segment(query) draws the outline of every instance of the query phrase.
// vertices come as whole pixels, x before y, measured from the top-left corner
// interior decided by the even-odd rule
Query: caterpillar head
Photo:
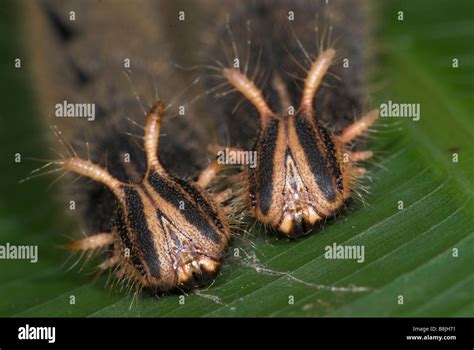
[[[213,199],[195,184],[174,177],[161,171],[152,170],[139,184],[122,186],[122,191],[116,229],[119,237],[118,251],[127,252],[127,269],[142,285],[163,290],[173,289],[177,287],[194,287],[211,278],[217,273],[222,255],[230,236],[225,221]]]
[[[88,161],[77,158],[66,159],[59,163],[65,168],[89,177],[107,186],[115,196],[119,208],[115,228],[109,236],[108,243],[112,243],[114,247],[112,263],[107,265],[119,264],[119,275],[145,287],[162,290],[171,290],[180,286],[191,287],[198,285],[204,277],[213,277],[219,268],[221,258],[229,240],[230,234],[225,218],[214,199],[197,184],[174,177],[163,167],[158,158],[158,138],[164,111],[163,104],[159,101],[148,113],[145,129],[144,145],[147,161],[147,169],[140,183],[124,183],[116,179],[106,170]],[[91,249],[90,241],[96,236],[92,236],[83,241],[73,242],[71,247],[77,249]]]
[[[354,167],[355,161],[371,156],[368,152],[350,153],[346,148],[346,144],[362,133],[378,117],[373,113],[345,129],[341,135],[335,135],[319,123],[314,113],[313,104],[314,95],[335,54],[333,48],[322,52],[313,63],[306,78],[300,106],[293,115],[278,115],[270,109],[258,88],[244,75],[235,69],[224,69],[223,73],[227,80],[253,104],[260,116],[260,131],[254,149],[257,153],[257,163],[255,169],[248,168],[248,205],[251,213],[256,219],[277,229],[282,233],[292,237],[308,233],[319,221],[333,215],[350,195],[352,180],[363,169]],[[281,91],[285,88],[280,86],[274,90]]]
[[[349,191],[348,164],[343,161],[344,146],[326,129],[318,124],[311,116],[302,112],[294,116],[286,116],[278,119],[274,117],[261,131],[255,146],[257,153],[257,165],[255,169],[248,169],[250,208],[253,214],[259,221],[268,223],[283,233],[293,237],[307,233],[319,221],[329,216],[342,205]]]

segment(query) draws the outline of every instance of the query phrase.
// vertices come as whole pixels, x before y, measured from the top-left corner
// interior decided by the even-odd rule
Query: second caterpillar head
[[[260,90],[246,76],[236,69],[223,69],[223,75],[236,90],[243,94],[258,112],[260,119],[260,128],[259,135],[254,147],[257,157],[256,168],[249,167],[246,173],[247,190],[246,195],[250,214],[261,222],[272,226],[282,233],[291,237],[295,237],[309,233],[316,223],[335,214],[351,195],[355,178],[364,174],[365,169],[358,167],[356,162],[372,157],[371,151],[351,152],[347,145],[367,130],[378,117],[378,111],[371,112],[343,130],[341,134],[336,135],[318,122],[313,106],[313,100],[317,89],[331,64],[335,53],[332,48],[320,53],[313,63],[306,78],[299,108],[291,115],[277,115],[268,106]],[[274,82],[277,92],[286,89],[278,78]]]
[[[343,162],[344,146],[326,129],[318,124],[312,117],[302,112],[297,115],[270,120],[260,134],[255,147],[257,154],[257,165],[255,169],[248,168],[248,190],[249,206],[253,216],[262,222],[268,223],[283,233],[293,237],[305,234],[319,221],[326,217],[330,216],[339,208],[350,193],[350,182],[346,174],[350,172],[350,164]]]

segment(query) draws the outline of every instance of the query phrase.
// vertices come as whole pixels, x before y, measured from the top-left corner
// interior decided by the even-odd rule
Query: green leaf
[[[375,96],[377,102],[420,103],[421,118],[418,122],[407,118],[382,118],[370,141],[370,148],[376,151],[377,157],[369,166],[372,179],[369,194],[364,195],[365,205],[353,200],[342,214],[308,237],[291,242],[259,231],[235,239],[219,276],[211,286],[181,299],[179,295],[133,297],[120,289],[106,284],[107,276],[94,279],[92,261],[81,271],[66,271],[65,262],[69,255],[56,247],[79,229],[61,217],[65,211],[55,199],[54,189],[46,191],[52,179],[40,178],[18,185],[36,163],[25,158],[48,148],[42,138],[44,131],[29,86],[28,57],[23,60],[24,69],[13,69],[13,60],[23,54],[15,38],[18,29],[11,14],[15,9],[11,2],[3,2],[0,43],[3,52],[0,59],[2,104],[0,115],[2,181],[0,185],[0,243],[39,245],[39,261],[35,264],[20,260],[0,260],[0,316],[288,316],[474,316],[474,310],[474,246],[473,101],[474,67],[472,45],[474,32],[471,1],[386,1],[378,17],[381,27],[377,34],[383,61],[374,68],[384,87]],[[332,244],[361,245],[366,249],[363,264],[353,260],[331,260],[325,258],[325,247]],[[14,156],[18,151],[23,157],[21,163],[14,163]],[[404,21],[397,20],[398,11],[404,11]],[[453,58],[459,59],[459,68],[452,68]],[[458,162],[453,162],[453,152],[458,154]],[[399,201],[403,201],[403,210],[399,210]],[[76,304],[70,305],[72,295]]]

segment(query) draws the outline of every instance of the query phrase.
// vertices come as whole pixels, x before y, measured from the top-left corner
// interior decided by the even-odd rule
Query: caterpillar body
[[[356,163],[370,157],[372,152],[353,149],[353,141],[375,121],[378,113],[372,112],[353,122],[365,109],[364,70],[365,19],[357,1],[255,1],[251,3],[206,1],[169,3],[148,1],[110,3],[82,1],[64,3],[46,0],[30,11],[36,14],[28,25],[32,41],[44,40],[43,47],[33,53],[38,90],[45,114],[51,114],[52,106],[63,101],[93,101],[98,114],[92,124],[82,119],[54,119],[62,133],[59,138],[66,152],[50,164],[82,176],[75,185],[67,182],[69,196],[78,202],[82,225],[90,235],[67,246],[74,250],[106,250],[106,258],[100,269],[114,269],[118,277],[142,288],[164,291],[201,285],[204,277],[215,276],[232,235],[229,198],[236,193],[246,201],[249,215],[291,237],[308,233],[316,224],[336,213],[351,195],[355,178],[365,173]],[[213,133],[215,143],[257,152],[256,168],[247,167],[236,179],[237,193],[225,190],[214,194],[206,191],[222,166],[208,161],[207,150]],[[217,81],[207,75],[203,96],[209,96],[225,83],[234,93],[224,93],[221,99],[202,98],[197,108],[183,102],[182,91],[190,78],[180,70],[170,70],[173,62],[194,63],[203,59],[195,53],[203,53],[205,62],[219,62],[210,68]],[[174,30],[182,13],[190,20],[186,40],[182,39],[183,30]],[[193,16],[203,18],[215,17],[218,23],[194,28]],[[142,94],[154,102],[142,106],[145,116],[139,119]],[[176,112],[179,103],[186,108],[185,117]],[[158,103],[156,90],[167,93]],[[349,63],[348,68],[340,63],[345,58]],[[204,44],[197,47],[188,46],[196,42]],[[340,37],[337,45],[331,40]]]

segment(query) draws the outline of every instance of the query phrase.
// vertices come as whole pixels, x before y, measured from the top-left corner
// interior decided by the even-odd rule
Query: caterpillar
[[[363,176],[365,170],[356,163],[372,157],[372,152],[356,149],[353,141],[365,132],[378,117],[375,110],[354,121],[365,107],[365,19],[357,1],[255,1],[251,3],[227,2],[223,5],[209,0],[197,3],[139,1],[132,3],[62,2],[51,0],[28,5],[34,15],[29,26],[33,42],[44,41],[43,48],[32,50],[39,94],[45,114],[52,114],[52,107],[61,102],[93,101],[97,113],[92,124],[80,118],[60,118],[54,120],[57,137],[65,152],[48,164],[83,176],[74,184],[67,183],[69,196],[79,203],[81,222],[90,235],[67,245],[72,250],[104,250],[107,258],[99,267],[104,270],[114,269],[117,277],[139,287],[162,291],[200,286],[206,278],[215,276],[232,235],[231,196],[246,202],[249,215],[291,237],[307,234],[319,223],[335,214],[351,196],[357,177]],[[247,167],[227,185],[237,191],[206,192],[222,167],[215,162],[208,162],[207,148],[213,132],[215,144],[226,144],[234,150],[253,150],[257,155],[256,168]],[[180,102],[188,75],[169,68],[182,57],[187,64],[198,60],[197,52],[203,53],[214,76],[206,75],[203,97],[196,106]],[[182,31],[175,30],[177,9],[184,14],[217,19],[219,23],[196,29],[192,20],[187,25],[189,37],[197,40],[181,40]],[[141,107],[144,117],[139,118],[143,94],[156,101]],[[347,59],[349,67],[334,63],[337,52],[338,60]],[[158,98],[156,90],[166,91],[168,98]],[[185,117],[176,112],[177,107],[186,109]],[[340,44],[332,43],[332,36],[340,38]],[[204,43],[199,47],[188,47],[193,42]],[[223,93],[218,89],[225,86],[232,89]],[[313,55],[306,50],[316,44]],[[212,91],[223,97],[214,100]]]
[[[103,250],[107,258],[98,267],[102,270],[113,269],[117,277],[132,286],[159,291],[194,288],[216,274],[230,238],[228,218],[220,204],[225,198],[204,191],[216,172],[213,164],[206,168],[207,158],[204,128],[195,126],[205,124],[195,119],[190,107],[184,104],[161,102],[143,104],[142,96],[158,100],[157,90],[166,90],[170,100],[174,100],[185,85],[176,73],[169,77],[170,52],[159,21],[164,2],[147,1],[110,3],[89,1],[27,3],[31,19],[28,32],[42,42],[40,48],[32,37],[32,51],[37,86],[45,114],[51,115],[58,105],[76,103],[92,103],[97,113],[91,121],[81,118],[55,118],[50,120],[61,144],[60,157],[47,164],[68,172],[81,175],[77,182],[69,175],[64,182],[68,199],[73,199],[77,204],[81,224],[87,232],[87,238],[66,244],[70,250],[94,251]],[[184,116],[174,112],[180,107],[187,108]],[[141,103],[146,117],[141,118]]]
[[[218,16],[224,19],[211,49],[215,64],[212,68],[212,77],[208,79],[208,91],[215,91],[216,87],[223,86],[224,92],[217,90],[218,102],[210,104],[215,107],[210,115],[215,118],[215,126],[220,132],[220,139],[237,152],[256,152],[256,166],[247,165],[238,181],[244,184],[242,194],[250,216],[290,237],[297,237],[308,233],[320,223],[336,214],[351,196],[359,178],[363,177],[366,170],[357,164],[373,156],[370,150],[356,150],[357,138],[364,134],[378,117],[378,111],[374,110],[363,115],[362,111],[366,103],[366,75],[365,64],[367,60],[367,23],[363,1],[259,1],[249,5],[235,4],[230,16]],[[227,37],[228,45],[223,48],[220,40]]]

